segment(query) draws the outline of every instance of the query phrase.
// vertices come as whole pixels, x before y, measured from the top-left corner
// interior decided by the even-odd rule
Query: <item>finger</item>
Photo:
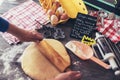
[[[81,74],[80,71],[68,71],[68,74],[73,75]]]
[[[43,35],[37,32],[33,32],[32,35],[33,33],[33,37],[32,37],[34,41],[39,41],[43,40]]]
[[[38,45],[40,42],[38,39],[37,41],[33,41],[36,42]]]
[[[75,79],[76,80],[81,78],[81,72],[79,71],[72,71],[71,75],[72,79]]]
[[[75,77],[77,79],[79,79],[81,76],[81,74],[76,74]]]

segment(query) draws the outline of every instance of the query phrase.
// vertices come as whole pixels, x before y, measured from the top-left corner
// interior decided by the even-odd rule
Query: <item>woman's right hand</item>
[[[56,78],[52,80],[76,80],[80,79],[81,75],[82,74],[78,71],[67,71],[69,72],[62,73],[55,77]]]

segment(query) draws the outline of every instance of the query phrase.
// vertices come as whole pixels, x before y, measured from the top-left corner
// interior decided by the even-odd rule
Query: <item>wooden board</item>
[[[33,79],[38,80],[46,80],[54,77],[60,73],[61,72],[63,72],[63,69],[67,68],[70,64],[70,60],[68,55],[63,45],[58,41],[51,39],[47,39],[43,40],[43,41],[39,43],[39,45],[35,43],[30,44],[25,50],[22,56],[22,60],[21,61],[22,65],[22,69],[23,69],[25,73]],[[51,52],[50,54],[54,56],[54,57],[52,57],[52,60],[58,61],[57,64],[59,66],[55,66],[57,65],[53,63],[54,61],[52,62],[46,57],[47,56],[42,54],[46,54],[43,52],[44,50],[45,52],[48,50],[48,51],[52,52],[49,49],[51,49],[52,47],[53,51],[57,51],[55,53],[55,57],[54,54],[54,53],[51,54]],[[65,61],[66,65],[60,65],[63,63],[59,62],[59,59],[63,59],[62,61]],[[45,45],[44,47],[44,41],[48,43],[49,44]],[[56,54],[59,55],[59,58],[56,55]],[[47,47],[46,46],[49,48],[45,49]],[[49,52],[48,52],[46,53],[50,53]],[[49,45],[48,47],[47,45]],[[42,52],[41,50],[43,50]]]

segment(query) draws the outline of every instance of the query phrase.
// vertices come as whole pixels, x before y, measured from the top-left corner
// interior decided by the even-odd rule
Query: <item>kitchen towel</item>
[[[107,16],[103,19],[103,23],[101,22],[102,20],[101,21],[102,17],[100,16],[101,12],[99,11],[90,11],[89,15],[94,16],[98,17],[97,18],[97,25],[96,23],[97,27],[97,30],[108,38],[113,42],[116,43],[120,41],[120,21],[119,17],[116,17],[113,13],[106,13],[105,11],[101,13],[104,13],[106,15],[107,14]]]
[[[36,30],[34,29],[39,28],[42,26],[38,23],[45,24],[47,24],[49,21],[48,17],[46,13],[42,7],[38,4],[35,2],[31,0],[27,1],[15,7],[4,13],[1,17],[2,17],[11,23],[15,24],[17,27],[27,30]],[[16,44],[21,41],[16,37],[6,32],[5,33],[1,33],[2,37],[10,44]]]

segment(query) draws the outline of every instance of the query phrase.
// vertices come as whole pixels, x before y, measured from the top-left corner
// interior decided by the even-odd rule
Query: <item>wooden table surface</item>
[[[76,56],[73,54],[72,53],[72,52],[68,50],[68,52],[71,58],[71,64],[70,68],[73,70],[77,70],[81,71],[82,75],[82,78],[78,80],[120,80],[120,77],[116,77],[114,74],[114,71],[110,69],[111,70],[107,70],[103,68],[97,64],[90,60],[88,60],[84,61],[80,59]],[[74,39],[70,37],[70,33],[73,26],[75,20],[69,20],[67,23],[58,25],[57,27],[63,28],[61,29],[65,32],[66,38],[62,40],[60,41],[64,43],[63,44],[67,43],[69,41]],[[7,0],[5,0],[4,3],[0,8],[0,14],[2,14],[7,11],[11,8],[19,4],[24,2],[25,1],[27,0],[15,0],[18,2],[12,3],[7,2]],[[34,0],[34,1],[38,3],[38,0]],[[75,64],[73,63],[77,62],[79,63]],[[112,1],[110,0],[109,0],[107,1]]]
[[[88,60],[84,61],[79,58],[72,53],[72,52],[67,49],[68,52],[70,56],[71,60],[71,64],[70,68],[73,70],[77,70],[81,71],[82,75],[83,74],[81,79],[78,80],[120,80],[120,76],[118,77],[117,75],[117,78],[114,74],[114,71],[110,69],[111,70],[107,70],[100,66],[94,62],[90,60]],[[61,29],[65,32],[66,38],[62,40],[60,41],[64,43],[62,44],[64,44],[71,40],[76,40],[78,39],[71,38],[70,35],[71,30],[75,21],[76,20],[69,20],[67,23],[56,26],[61,28],[63,28]]]

